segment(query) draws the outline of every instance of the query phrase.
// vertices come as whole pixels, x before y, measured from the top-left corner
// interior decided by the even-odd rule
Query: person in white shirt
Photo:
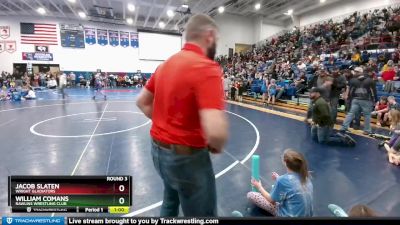
[[[25,99],[30,100],[36,99],[36,95],[34,90],[31,88],[30,88],[27,95],[24,97]]]
[[[69,75],[71,83],[71,87],[75,87],[76,85],[76,76],[72,71]]]
[[[57,83],[54,77],[51,77],[49,81],[47,83],[47,87],[50,89],[56,89],[57,87]]]
[[[65,89],[67,85],[67,75],[64,73],[62,73],[59,77],[60,91],[62,95],[63,100],[66,97],[64,96],[69,96],[65,93]]]
[[[229,91],[229,89],[231,82],[227,75],[225,73],[223,80],[223,86],[225,95],[225,99],[228,99]]]

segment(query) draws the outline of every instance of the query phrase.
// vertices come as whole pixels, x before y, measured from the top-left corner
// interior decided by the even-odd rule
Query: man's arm
[[[206,140],[211,152],[216,153],[222,152],[222,149],[228,138],[228,123],[226,115],[224,111],[224,97],[219,67],[208,67],[201,71],[198,71],[200,74],[194,85],[195,87],[196,99],[199,110],[200,121]]]
[[[343,98],[344,100],[348,100],[349,96],[350,87],[347,85],[346,88],[345,93],[344,91]]]
[[[379,100],[377,96],[377,92],[376,85],[374,81],[372,81],[371,84],[371,92],[373,96],[372,96],[375,102]]]
[[[148,90],[146,89],[148,88],[143,88],[140,94],[136,103],[136,104],[138,107],[145,115],[147,117],[152,120],[153,104],[154,97],[153,93]]]
[[[337,87],[338,89],[342,89],[346,87],[346,79],[342,76],[340,76],[337,81]]]
[[[205,134],[207,142],[214,152],[212,153],[218,153],[222,152],[222,149],[226,142],[228,137],[228,123],[227,118],[224,111],[216,109],[203,109],[199,111],[201,124]]]

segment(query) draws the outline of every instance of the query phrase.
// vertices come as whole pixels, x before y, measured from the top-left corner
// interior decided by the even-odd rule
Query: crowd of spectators
[[[223,67],[225,75],[235,81],[242,82],[246,89],[251,89],[252,93],[268,95],[268,90],[261,90],[262,85],[267,86],[271,79],[276,80],[278,88],[284,89],[285,94],[276,91],[277,98],[284,96],[295,96],[294,90],[303,92],[318,70],[322,68],[331,74],[331,68],[338,67],[341,73],[352,65],[364,65],[367,71],[371,71],[375,77],[382,75],[383,79],[392,79],[398,77],[391,74],[387,76],[382,74],[382,68],[388,61],[392,60],[391,68],[397,73],[398,69],[399,53],[398,45],[399,41],[398,33],[400,26],[400,8],[389,8],[377,9],[363,14],[356,12],[340,22],[327,21],[301,29],[295,27],[294,30],[290,31],[266,41],[263,45],[255,48],[251,51],[239,54],[235,53],[232,57],[220,56],[216,59]],[[375,52],[367,51],[374,48]],[[395,49],[389,51],[389,47]]]
[[[94,87],[95,83],[95,75],[98,74],[104,87],[112,88],[121,87],[140,87],[144,85],[146,81],[145,75],[135,74],[130,75],[126,74],[120,75],[115,75],[112,73],[93,73],[85,76],[81,74],[77,76],[74,72],[42,72],[31,74],[30,75],[26,72],[14,71],[12,74],[4,71],[2,71],[0,75],[0,101],[18,101],[22,99],[35,99],[36,97],[35,91],[43,89],[55,89],[63,87],[88,87],[86,88]],[[61,76],[65,82],[60,82]]]
[[[399,65],[400,50],[399,45],[400,7],[388,7],[388,8],[372,10],[363,14],[356,12],[339,22],[331,20],[323,22],[300,29],[296,28],[266,41],[265,43],[245,53],[235,53],[232,57],[220,56],[216,59],[222,66],[224,73],[224,91],[235,90],[229,88],[241,83],[247,91],[247,95],[256,97],[261,96],[265,105],[274,99],[298,97],[303,93],[313,88],[318,88],[321,96],[329,105],[332,122],[336,123],[338,109],[348,112],[341,130],[343,136],[347,132],[347,128],[351,126],[355,129],[360,129],[360,117],[364,115],[364,133],[370,136],[373,132],[369,123],[371,115],[377,117],[377,126],[388,126],[399,133],[396,118],[390,118],[390,114],[397,115],[391,110],[400,110],[396,100],[400,98]],[[393,137],[391,142],[383,144],[388,150],[390,162],[396,164],[400,164],[400,145],[395,141],[400,139],[398,135]],[[310,107],[307,118],[311,119],[313,101],[310,101]],[[232,94],[231,99],[236,100]]]

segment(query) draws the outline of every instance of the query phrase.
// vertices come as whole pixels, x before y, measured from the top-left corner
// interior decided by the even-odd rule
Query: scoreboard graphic
[[[84,32],[84,28],[82,25],[66,24],[60,24],[60,31],[61,43],[62,47],[73,48],[85,48]]]
[[[78,213],[125,213],[129,212],[129,208],[132,204],[132,180],[131,176],[10,176],[8,181],[9,191],[9,204],[12,212],[32,212],[36,213],[61,212],[65,213],[69,212]]]

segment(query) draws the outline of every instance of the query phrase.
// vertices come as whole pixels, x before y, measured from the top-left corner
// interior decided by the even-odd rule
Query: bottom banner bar
[[[374,224],[379,225],[392,223],[399,224],[400,218],[370,218],[366,219],[342,218],[332,217],[334,218],[280,218],[274,217],[252,218],[186,218],[182,217],[176,218],[159,218],[145,217],[141,218],[137,217],[121,217],[99,218],[101,217],[94,218],[68,217],[66,223],[68,225],[79,225],[83,224],[88,225],[100,225],[98,224],[107,225],[168,225],[172,224],[213,225],[221,224],[219,225],[256,225],[265,224],[272,225],[276,224],[299,225],[310,225],[314,224],[329,225],[338,225],[342,224],[347,225],[372,225]]]

